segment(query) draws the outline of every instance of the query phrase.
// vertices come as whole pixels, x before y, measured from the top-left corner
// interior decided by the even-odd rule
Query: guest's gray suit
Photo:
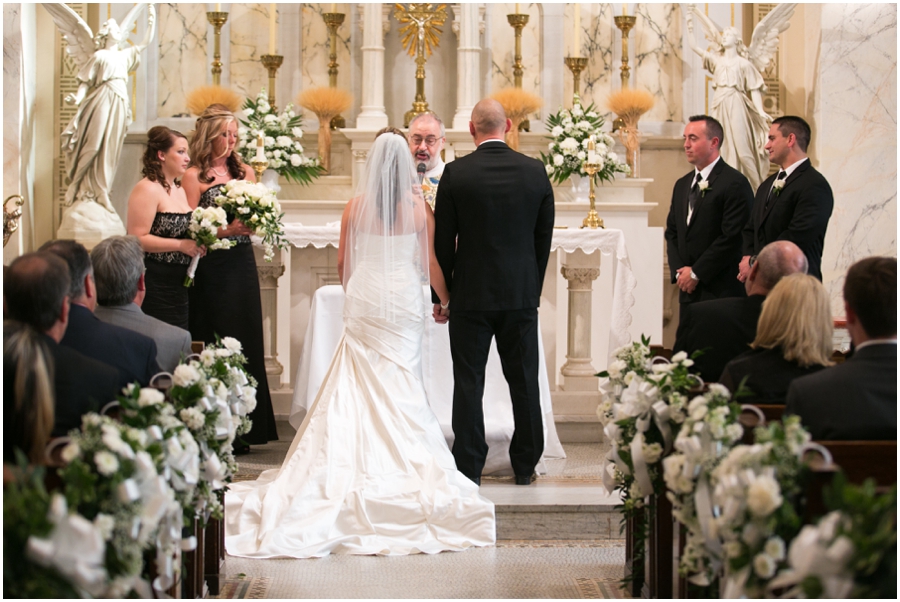
[[[121,306],[106,306],[98,305],[95,310],[95,315],[104,322],[129,329],[145,335],[151,338],[156,342],[157,350],[157,362],[162,370],[170,372],[177,366],[183,356],[191,354],[191,337],[188,331],[144,314],[138,305],[133,303]]]

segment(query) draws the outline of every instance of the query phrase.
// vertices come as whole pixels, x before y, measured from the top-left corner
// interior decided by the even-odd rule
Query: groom
[[[510,445],[510,457],[518,485],[529,485],[544,444],[538,378],[538,306],[551,243],[554,220],[554,195],[543,164],[508,148],[503,137],[512,125],[498,101],[485,98],[474,107],[468,128],[478,149],[446,165],[438,190],[435,205],[434,250],[451,293],[452,311],[449,327],[454,376],[452,425],[455,437],[452,451],[459,470],[478,485],[488,449],[485,439],[483,400],[485,369],[492,338],[496,338],[498,352],[512,399],[515,429]],[[435,319],[441,320],[441,305],[435,305]]]

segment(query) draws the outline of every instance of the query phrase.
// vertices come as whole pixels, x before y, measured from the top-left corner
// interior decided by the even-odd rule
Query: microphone
[[[422,162],[417,164],[417,173],[421,180],[423,178],[426,171],[426,166],[424,162]]]

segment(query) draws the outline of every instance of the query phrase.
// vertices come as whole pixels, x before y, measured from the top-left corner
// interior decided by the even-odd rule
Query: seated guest
[[[746,297],[732,297],[691,303],[683,314],[686,322],[683,329],[678,329],[684,335],[675,341],[674,352],[685,351],[689,354],[699,350],[704,352],[696,358],[693,370],[708,382],[717,382],[726,364],[749,348],[756,335],[757,324],[766,295],[785,276],[796,273],[806,273],[808,265],[805,255],[794,243],[787,241],[775,241],[762,249],[745,282]]]
[[[59,344],[66,332],[70,310],[68,294],[70,287],[69,271],[65,262],[53,253],[39,252],[24,255],[13,261],[4,271],[4,302],[10,318],[28,325],[43,335],[53,360],[54,410],[53,436],[65,435],[72,429],[80,428],[82,415],[99,410],[107,403],[115,399],[119,391],[119,374],[117,369]],[[6,421],[4,431],[7,438],[11,437],[12,423]],[[5,387],[9,373],[5,368]]]
[[[847,329],[855,348],[854,354],[843,363],[815,374],[796,379],[788,390],[786,413],[799,415],[802,423],[816,440],[897,440],[897,262],[895,258],[871,257],[855,263],[847,272],[843,292]]]
[[[756,337],[751,345],[752,349],[740,355],[725,366],[720,382],[734,393],[746,377],[745,385],[753,395],[738,398],[740,403],[784,404],[788,387],[795,378],[815,373],[832,363],[830,359],[833,349],[833,322],[829,296],[821,282],[815,278],[804,274],[793,274],[782,279],[765,298],[757,329]]]
[[[60,344],[117,368],[120,373],[120,388],[137,381],[141,386],[147,386],[151,378],[160,371],[156,360],[157,350],[154,340],[140,333],[100,321],[93,313],[97,305],[96,290],[90,257],[83,245],[72,240],[54,240],[44,244],[40,250],[56,254],[68,264],[70,279],[69,299],[71,307],[68,326]]]
[[[30,464],[43,464],[46,445],[50,438],[54,423],[53,366],[51,351],[45,337],[26,324],[13,320],[4,320],[3,328],[4,404],[4,463],[16,464],[15,449],[22,450]]]
[[[146,293],[145,273],[142,248],[137,236],[113,236],[103,240],[92,250],[90,255],[94,270],[98,304],[94,313],[103,322],[130,329],[150,337],[155,341],[157,348],[157,361],[162,370],[172,372],[183,357],[191,354],[191,340],[189,332],[143,313],[141,305]]]

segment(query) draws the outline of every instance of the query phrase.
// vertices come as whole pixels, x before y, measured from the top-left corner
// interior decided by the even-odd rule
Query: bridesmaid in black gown
[[[246,444],[262,444],[278,439],[264,362],[263,326],[259,284],[255,258],[249,236],[252,232],[239,220],[229,214],[230,225],[219,229],[219,237],[236,239],[237,244],[230,249],[213,251],[200,261],[194,280],[194,286],[190,288],[189,319],[190,331],[193,339],[213,343],[216,337],[231,336],[241,342],[249,373],[257,380],[257,408],[249,415],[254,425],[242,438]],[[226,183],[233,179],[256,180],[252,170],[243,163],[235,149],[237,140],[237,119],[224,105],[213,104],[198,117],[190,145],[191,163],[182,182],[191,208],[216,206],[215,200]],[[235,452],[247,451],[236,445]]]
[[[127,232],[138,237],[145,253],[145,276],[146,294],[140,309],[146,314],[183,329],[188,330],[188,290],[182,285],[192,256],[203,256],[206,251],[187,236],[191,212],[186,195],[179,182],[189,165],[188,142],[183,134],[163,126],[157,126],[149,129],[147,146],[143,158],[143,178],[133,189],[128,201]]]

